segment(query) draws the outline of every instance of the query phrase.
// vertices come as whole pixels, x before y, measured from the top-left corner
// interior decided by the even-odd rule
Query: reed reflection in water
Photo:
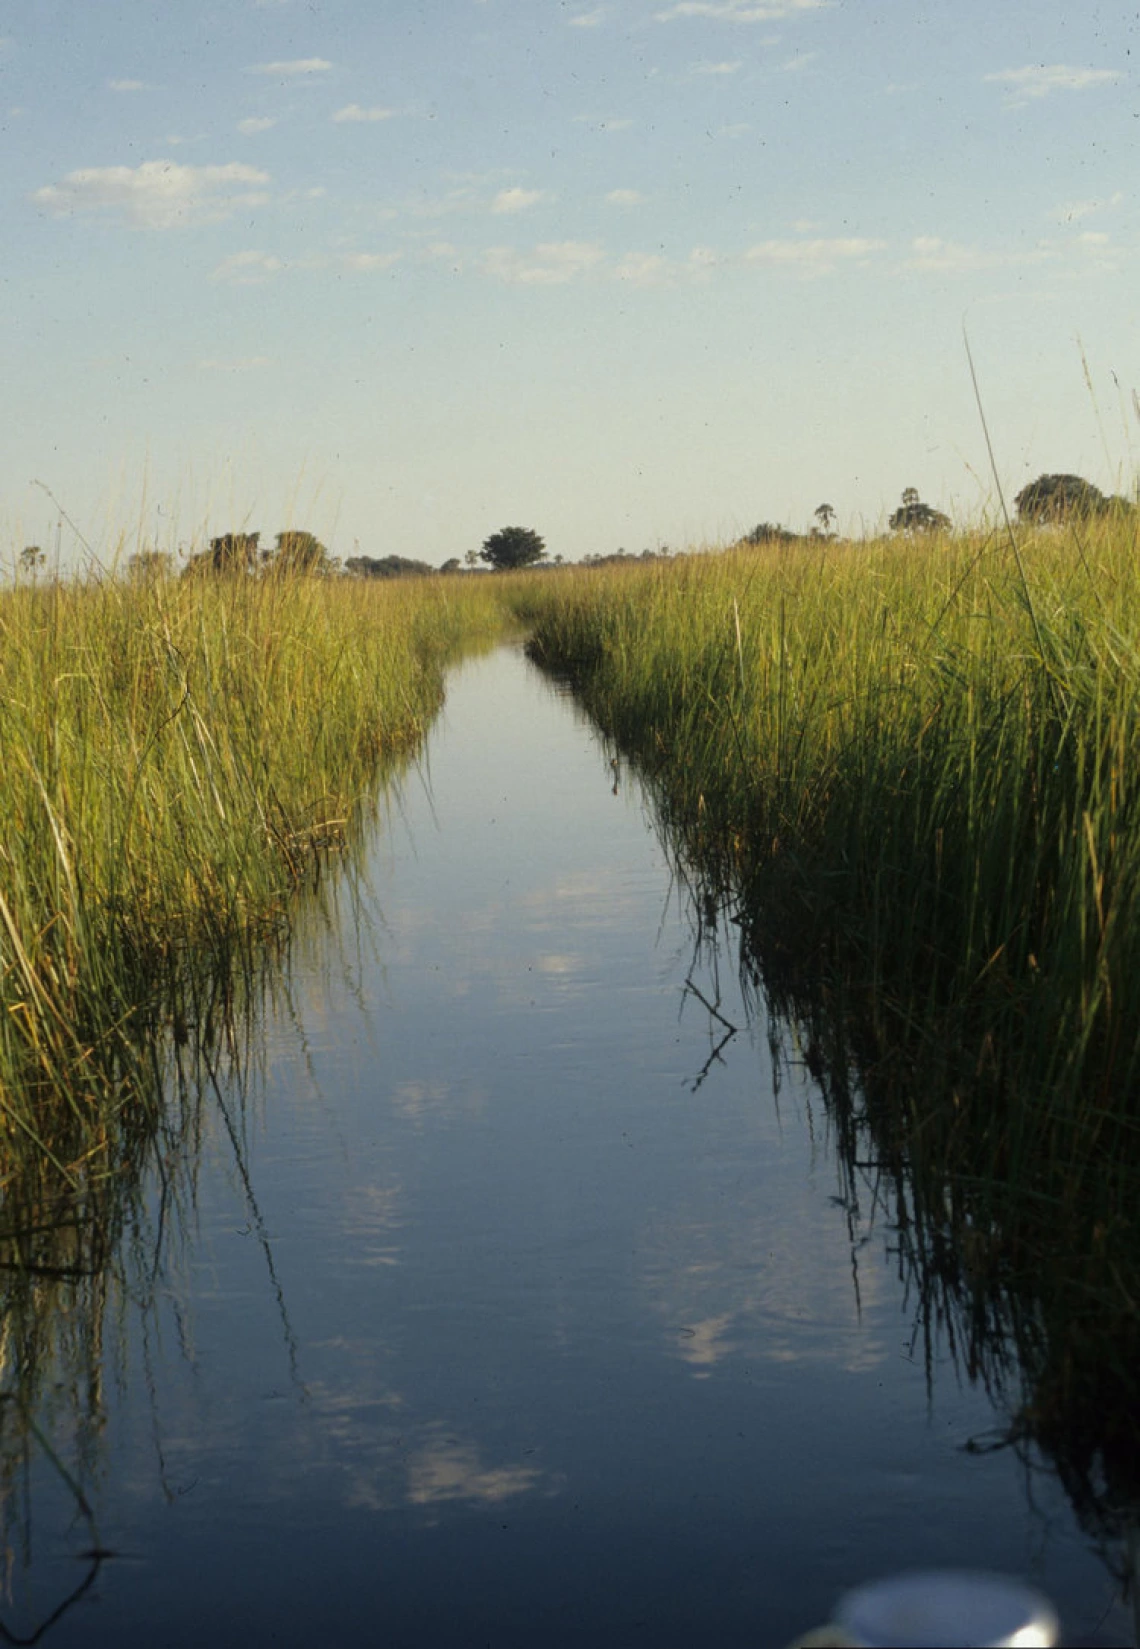
[[[1054,1475],[1029,1476],[1011,1451],[967,1453],[1021,1413],[1022,1388],[992,1380],[968,1336],[970,1275],[947,1266],[933,1181],[917,1203],[912,1161],[887,1162],[871,1071],[839,1037],[845,1016],[815,1015],[761,954],[739,903],[658,839],[643,797],[581,719],[512,651],[460,671],[421,772],[409,774],[360,875],[340,878],[257,989],[213,1014],[214,1037],[155,1054],[166,1102],[107,1185],[82,1242],[60,1224],[52,1264],[76,1266],[63,1280],[21,1271],[27,1353],[7,1366],[4,1417],[15,1612],[0,1617],[28,1636],[82,1583],[87,1589],[49,1629],[52,1644],[190,1642],[387,1640],[400,1643],[787,1643],[852,1583],[903,1565],[987,1562],[1034,1577],[1057,1601],[1078,1640],[1121,1641],[1113,1581],[1075,1530]],[[21,1238],[62,1214],[29,1192]],[[1115,1532],[1100,1549],[1119,1562]]]
[[[838,1200],[848,1223],[853,1291],[861,1302],[871,1271],[860,1259],[876,1234],[891,1258],[911,1316],[910,1349],[924,1368],[932,1403],[949,1373],[985,1391],[994,1406],[993,1425],[964,1444],[975,1457],[1007,1451],[1021,1463],[1029,1493],[1044,1474],[1054,1477],[1130,1608],[1133,1639],[1140,1642],[1140,1248],[1140,1156],[1119,1148],[1120,1121],[1091,1108],[1077,1117],[1054,1118],[1040,1095],[1010,1092],[998,1049],[970,1044],[967,1005],[901,995],[898,982],[867,984],[866,961],[804,954],[784,926],[774,930],[747,875],[730,867],[718,843],[703,854],[700,830],[672,830],[670,803],[649,777],[642,789],[687,904],[700,966],[720,976],[726,952],[736,959],[749,1020],[766,1024],[776,1079],[810,1080],[839,1174]],[[1003,1111],[1041,1111],[1038,1153],[1013,1157],[991,1138],[976,1138],[956,1119],[970,1088],[995,1097],[993,1133],[1000,1136]],[[715,1341],[728,1319],[713,1317],[707,1325]],[[1059,1194],[1065,1182],[1080,1184],[1080,1198]],[[1062,1155],[1053,1130],[1059,1123],[1068,1147]],[[1028,1063],[1014,1053],[1007,1063],[1016,1071]]]

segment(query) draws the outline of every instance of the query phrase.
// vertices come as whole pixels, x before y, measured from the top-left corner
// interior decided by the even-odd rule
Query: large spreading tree
[[[546,553],[544,541],[534,530],[513,526],[501,529],[486,539],[479,554],[480,559],[496,570],[514,570],[537,564],[545,558]]]
[[[1105,513],[1114,501],[1107,499],[1095,485],[1072,473],[1042,474],[1016,494],[1015,502],[1019,519],[1035,523],[1063,521],[1074,518],[1085,519]]]
[[[923,501],[916,488],[908,488],[903,491],[901,506],[888,518],[891,531],[911,534],[919,533],[948,532],[951,527],[951,521],[946,515]]]
[[[276,534],[276,549],[263,558],[272,570],[282,573],[322,575],[336,571],[340,564],[312,532],[293,529]]]

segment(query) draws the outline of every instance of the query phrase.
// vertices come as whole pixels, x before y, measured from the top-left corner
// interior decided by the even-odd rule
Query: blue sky
[[[28,540],[54,545],[57,515],[39,480],[101,552],[122,532],[168,548],[231,528],[310,527],[338,554],[461,556],[506,523],[533,527],[562,555],[725,541],[766,518],[802,529],[825,500],[846,530],[879,527],[907,485],[960,520],[994,502],[962,338],[968,328],[1003,483],[1013,490],[1043,470],[1077,470],[1107,489],[1131,489],[1140,460],[1137,183],[1140,152],[1140,14],[1132,3],[870,0],[229,0],[175,7],[150,0],[0,0],[0,180],[4,204],[2,361],[10,419],[0,454],[4,555]]]

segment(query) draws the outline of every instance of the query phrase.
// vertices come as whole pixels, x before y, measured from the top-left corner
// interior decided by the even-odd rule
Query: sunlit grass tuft
[[[1136,514],[1011,539],[1003,533],[738,550],[659,566],[601,569],[529,587],[524,603],[538,657],[575,678],[592,713],[653,779],[663,812],[696,861],[718,870],[748,925],[819,968],[837,963],[864,988],[868,1014],[905,1030],[912,1059],[935,1061],[965,1119],[973,1095],[969,1126],[989,1138],[994,1167],[1040,1166],[1040,1129],[1047,1122],[1059,1170],[1080,1128],[1082,1162],[1095,1138],[1098,1169],[1134,1154],[1140,1117],[1140,626]],[[1075,1160],[1050,1183],[1050,1195],[1079,1204],[1083,1171]],[[914,1126],[932,1125],[916,1095]],[[1013,1092],[1030,1101],[994,1111]]]
[[[239,966],[251,947],[284,931],[293,892],[368,809],[382,766],[415,748],[442,698],[444,666],[460,646],[500,627],[498,601],[478,580],[427,580],[378,585],[312,578],[156,579],[19,586],[0,593],[0,926],[0,1137],[25,1140],[70,1172],[63,1116],[87,1123],[137,1099],[148,1019],[166,1016],[184,1033],[174,1001],[190,976]]]

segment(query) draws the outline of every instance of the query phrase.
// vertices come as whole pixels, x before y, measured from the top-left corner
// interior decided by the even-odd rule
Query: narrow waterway
[[[692,919],[636,789],[623,780],[573,706],[509,647],[456,670],[443,716],[377,834],[364,879],[340,884],[335,917],[300,934],[251,1070],[206,1103],[194,1170],[162,1204],[159,1267],[129,1266],[108,1307],[97,1423],[69,1440],[66,1374],[48,1392],[23,1479],[9,1481],[11,1599],[0,1610],[6,1641],[30,1636],[77,1592],[43,1637],[52,1644],[495,1646],[779,1646],[823,1619],[844,1587],[901,1568],[943,1563],[1009,1570],[1039,1584],[1060,1606],[1069,1643],[1131,1643],[1130,1616],[1054,1480],[1005,1450],[983,1452],[996,1412],[938,1347],[929,1369],[884,1227],[849,1218],[819,1097],[785,1043],[778,1093],[766,1024],[749,1021],[730,950],[695,957]],[[90,1518],[76,1512],[76,1449]]]

